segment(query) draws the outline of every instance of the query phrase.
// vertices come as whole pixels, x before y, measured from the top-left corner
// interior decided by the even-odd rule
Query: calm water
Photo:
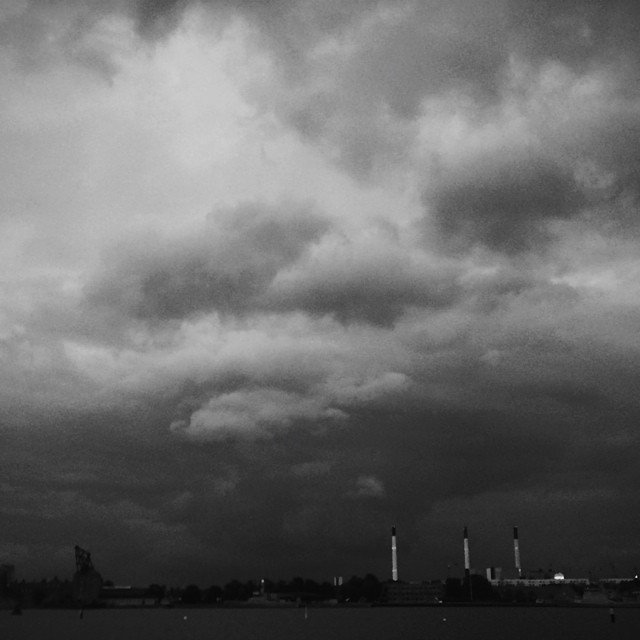
[[[87,611],[82,620],[75,611],[25,611],[22,616],[11,616],[8,611],[0,611],[0,640],[75,640],[79,639],[96,640],[319,640],[446,640],[450,639],[497,640],[546,640],[635,639],[640,638],[640,609],[616,609],[616,624],[610,624],[608,609],[496,608],[451,608],[309,609],[306,620],[304,609],[252,610],[105,610]]]

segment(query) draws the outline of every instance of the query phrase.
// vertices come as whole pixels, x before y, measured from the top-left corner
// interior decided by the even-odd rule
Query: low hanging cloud
[[[276,433],[307,425],[330,426],[339,425],[349,419],[349,409],[359,409],[387,401],[390,397],[404,395],[410,389],[410,381],[405,374],[388,372],[377,377],[363,380],[336,378],[311,386],[303,392],[296,392],[265,386],[255,389],[245,388],[215,396],[184,418],[178,418],[171,423],[170,431],[198,439],[257,438],[269,437]]]
[[[343,411],[327,405],[322,399],[306,398],[299,395],[275,389],[262,389],[254,391],[235,392],[218,396],[196,411],[186,420],[177,420],[172,423],[170,429],[177,433],[183,432],[188,436],[223,439],[227,437],[253,437],[268,436],[271,430],[287,429],[297,422],[307,421],[311,422],[338,421],[346,417]]]

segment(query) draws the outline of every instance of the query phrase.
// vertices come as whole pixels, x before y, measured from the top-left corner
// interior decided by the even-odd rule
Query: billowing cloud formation
[[[119,0],[100,2],[26,0],[0,7],[0,267],[0,416],[1,510],[8,524],[0,535],[0,562],[16,562],[21,577],[71,573],[70,550],[77,542],[90,549],[103,576],[119,581],[218,582],[231,578],[350,575],[372,571],[386,578],[389,524],[399,526],[403,578],[439,577],[459,560],[459,531],[469,524],[478,566],[510,566],[508,530],[517,521],[528,566],[601,573],[614,562],[622,573],[634,567],[637,469],[638,383],[640,107],[636,2],[518,0],[397,2],[384,1]]]
[[[194,412],[187,423],[175,421],[170,427],[175,430],[185,429],[187,433],[194,435],[212,433],[250,433],[271,425],[289,426],[292,422],[305,420],[316,421],[342,418],[344,414],[339,410],[324,407],[288,392],[262,390],[258,392],[247,392],[243,394],[236,392],[225,394],[211,400],[203,407]]]
[[[252,311],[303,310],[316,314],[334,314],[343,321],[364,320],[377,325],[391,322],[408,306],[447,307],[455,298],[457,269],[452,265],[440,264],[420,254],[411,259],[399,251],[396,234],[391,230],[371,230],[366,237],[349,238],[337,228],[332,232],[328,221],[309,210],[309,206],[285,204],[273,210],[254,204],[243,204],[232,210],[209,214],[204,228],[183,239],[139,238],[105,254],[103,271],[86,288],[88,304],[125,310],[131,317],[151,319],[177,319],[208,311],[242,314]]]
[[[108,255],[107,269],[89,289],[87,295],[91,303],[123,309],[134,317],[167,319],[188,317],[194,313],[214,310],[240,313],[248,308],[260,307],[260,298],[277,273],[297,259],[307,246],[319,236],[324,226],[323,221],[304,209],[289,211],[286,205],[276,213],[250,204],[208,219],[204,229],[190,237],[180,240],[172,238],[155,242],[140,238],[134,247],[130,245],[124,257]]]
[[[405,374],[387,372],[375,379],[355,380],[346,377],[338,380],[329,379],[324,383],[303,388],[303,380],[298,380],[299,391],[293,392],[277,389],[262,388],[256,391],[246,387],[241,391],[220,394],[192,413],[188,420],[175,420],[170,428],[176,432],[185,431],[188,435],[206,437],[223,437],[231,435],[267,435],[271,429],[286,428],[296,424],[334,422],[348,418],[347,408],[354,406],[365,406],[388,395],[401,394],[408,388],[409,382]]]

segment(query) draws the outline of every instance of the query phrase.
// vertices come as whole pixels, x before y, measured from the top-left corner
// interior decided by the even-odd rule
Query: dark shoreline
[[[517,608],[530,609],[534,608],[565,609],[629,609],[640,608],[640,602],[582,603],[573,603],[569,602],[557,603],[550,602],[534,603],[459,602],[390,604],[382,603],[340,603],[336,604],[314,603],[301,604],[291,603],[257,604],[237,602],[212,605],[189,605],[177,604],[171,607],[149,606],[103,606],[85,607],[84,611],[143,610],[165,610],[169,609],[188,610],[261,610],[304,609],[360,609],[375,608],[379,609],[454,608],[511,608]],[[60,607],[26,607],[22,609],[23,614],[30,611],[81,610],[76,606],[62,606]],[[11,614],[12,608],[0,608],[0,612]]]

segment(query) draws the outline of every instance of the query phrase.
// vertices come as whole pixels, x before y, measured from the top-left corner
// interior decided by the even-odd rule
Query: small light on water
[[[187,620],[187,616],[186,615],[182,618],[185,620]]]
[[[447,618],[445,616],[443,619],[443,622],[446,622]]]

